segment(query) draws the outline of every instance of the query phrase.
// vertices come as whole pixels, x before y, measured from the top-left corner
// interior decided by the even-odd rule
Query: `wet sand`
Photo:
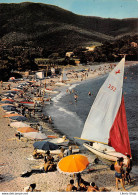
[[[36,183],[36,188],[44,192],[64,192],[68,183],[72,177],[61,173],[57,171],[45,173],[40,173],[39,168],[43,166],[43,159],[38,159],[36,160],[32,158],[33,149],[34,149],[33,145],[34,141],[25,141],[24,139],[20,140],[15,137],[16,128],[12,128],[7,124],[10,124],[10,119],[6,118],[3,118],[4,112],[0,106],[0,151],[1,155],[0,162],[0,192],[20,192],[24,190],[24,188],[32,183]],[[84,171],[82,174],[82,178],[86,181],[91,182],[95,182],[97,186],[102,187],[107,187],[110,191],[114,192],[118,191],[123,191],[120,184],[119,186],[119,190],[116,190],[115,185],[115,180],[114,171],[110,171],[110,166],[99,163],[98,165],[94,164],[90,167],[94,169],[92,172]],[[138,191],[138,182],[134,181],[131,185],[125,185],[126,190],[129,192],[133,191]],[[56,134],[52,128],[48,123],[44,123],[40,122],[47,131],[47,134]],[[90,163],[93,163],[94,159],[90,152],[84,151],[79,152],[87,156]],[[32,169],[39,173],[35,173],[28,177],[21,177],[21,174],[32,170]],[[135,173],[131,174],[133,179],[137,179]],[[72,83],[77,80],[72,78],[69,82]],[[16,86],[18,84],[11,83],[12,87]],[[91,78],[95,75],[89,75],[88,78]],[[0,86],[0,93],[4,92],[3,91]],[[55,78],[55,82],[59,79]],[[56,86],[52,86],[53,90]]]

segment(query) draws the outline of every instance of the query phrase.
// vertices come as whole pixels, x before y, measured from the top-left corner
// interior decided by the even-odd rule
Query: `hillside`
[[[90,17],[77,15],[69,11],[60,8],[56,6],[38,3],[31,3],[9,4],[5,4],[3,2],[0,6],[0,43],[1,43],[7,46],[16,45],[31,46],[36,47],[40,46],[40,47],[49,49],[58,48],[74,48],[79,45],[84,45],[94,41],[100,42],[112,40],[119,37],[126,35],[131,35],[137,33],[138,21],[136,18],[118,20],[120,19],[108,19],[97,17]]]

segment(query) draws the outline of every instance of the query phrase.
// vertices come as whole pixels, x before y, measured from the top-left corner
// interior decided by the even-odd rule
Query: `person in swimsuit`
[[[126,172],[125,176],[127,180],[128,184],[129,183],[131,182],[130,173],[132,169],[132,162],[130,158],[130,155],[127,155],[127,159]]]
[[[67,185],[66,192],[78,191],[77,190],[77,188],[72,184],[74,184],[74,180],[72,178],[70,181],[70,184]]]
[[[116,183],[116,187],[118,190],[118,181],[120,180],[122,188],[123,188],[125,192],[126,190],[124,187],[124,181],[123,166],[123,160],[121,157],[118,161],[117,159],[117,162],[116,162],[114,167],[116,172],[115,171]]]
[[[90,186],[88,186],[87,192],[99,192],[99,188],[98,188],[93,181],[92,183],[91,181]]]

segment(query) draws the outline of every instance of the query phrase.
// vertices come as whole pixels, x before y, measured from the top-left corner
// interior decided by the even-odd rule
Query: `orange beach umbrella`
[[[35,129],[30,127],[20,127],[22,128],[19,128],[16,130],[22,133],[33,132],[39,132]]]
[[[1,104],[0,106],[2,107],[5,106],[9,106],[7,105],[11,106],[15,106],[13,104],[5,103],[6,104]]]
[[[11,99],[3,99],[0,101],[8,101],[15,102],[15,100]]]
[[[57,166],[58,171],[66,174],[72,174],[81,172],[86,169],[89,164],[88,158],[85,156],[80,154],[76,154],[74,155],[70,155],[65,157],[60,160]]]
[[[12,113],[14,114],[9,114],[3,115],[4,118],[8,117],[17,116],[23,116],[17,113]]]
[[[22,93],[24,92],[20,89],[18,89],[14,88],[16,89],[11,89],[11,91],[13,91],[22,92]]]
[[[20,89],[14,88],[12,89],[10,90],[12,91],[20,91]]]

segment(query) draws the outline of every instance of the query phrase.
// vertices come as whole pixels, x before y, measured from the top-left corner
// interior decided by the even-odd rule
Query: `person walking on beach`
[[[53,123],[52,122],[51,116],[49,116],[49,124]]]
[[[76,94],[74,95],[75,103],[77,101],[78,97],[78,95]]]

